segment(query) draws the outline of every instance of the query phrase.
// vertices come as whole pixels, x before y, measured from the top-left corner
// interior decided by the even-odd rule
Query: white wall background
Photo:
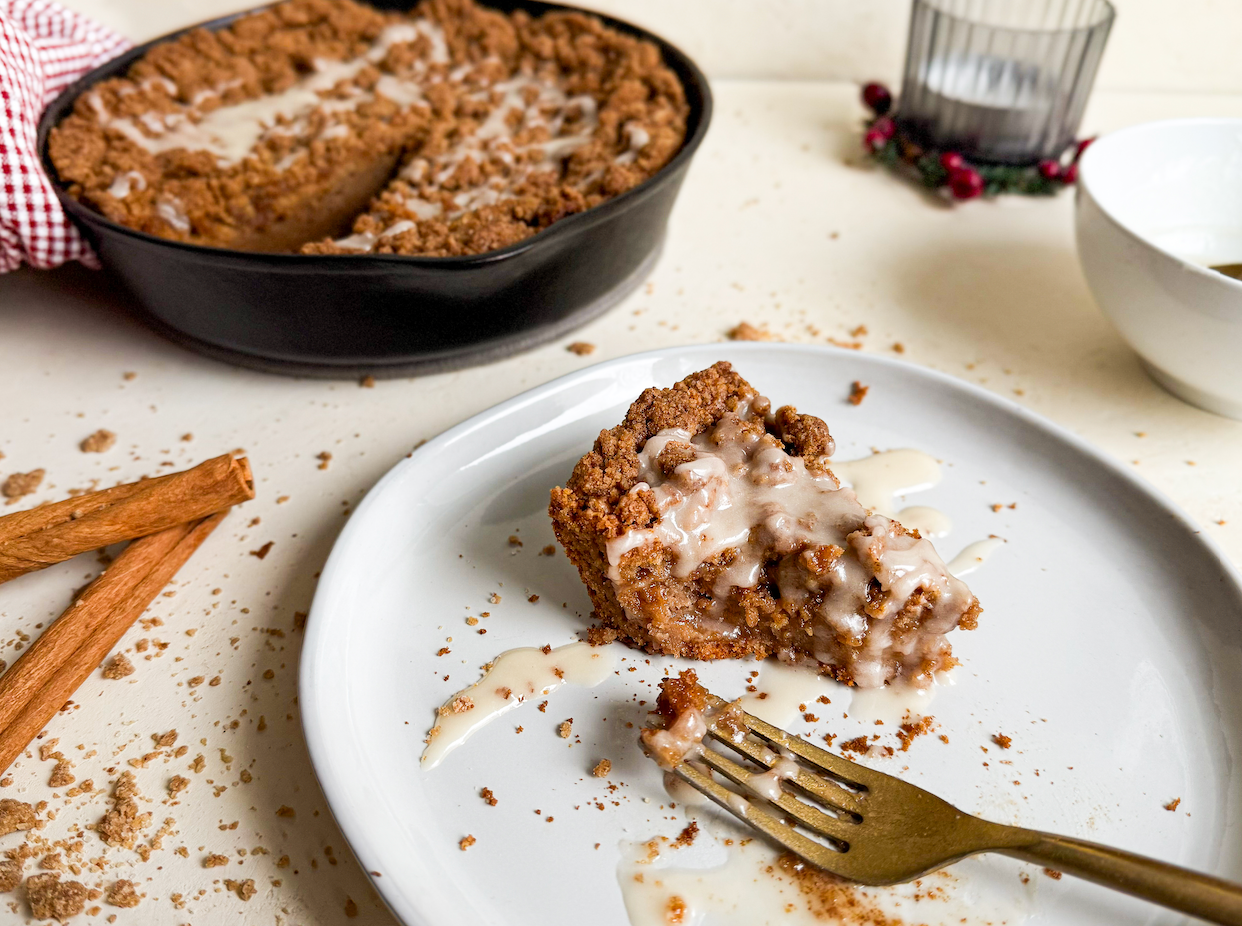
[[[879,78],[895,83],[903,57],[909,0],[578,0],[580,5],[638,23],[680,45],[713,78],[735,78],[865,80]],[[1104,89],[1125,90],[1242,93],[1242,1],[1230,0],[1112,0],[1119,11],[1096,85]],[[255,5],[251,0],[63,0],[67,5],[93,15],[136,40],[146,40],[182,26]]]

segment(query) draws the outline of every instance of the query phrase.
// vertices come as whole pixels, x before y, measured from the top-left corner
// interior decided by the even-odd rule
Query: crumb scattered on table
[[[860,405],[866,397],[870,387],[864,385],[859,381],[855,380],[851,385],[851,390],[848,399],[849,403],[856,406]]]
[[[1163,805],[1163,809],[1170,812],[1175,811],[1183,800],[1179,797]]]
[[[116,439],[115,433],[105,429],[100,429],[81,441],[80,448],[82,452],[101,453],[106,451],[115,445]]]
[[[12,473],[0,486],[0,493],[8,500],[5,504],[13,504],[19,499],[36,491],[41,483],[45,474],[45,469],[39,468],[26,473]]]
[[[490,806],[496,806],[498,802],[490,788],[484,787],[480,790],[480,797]]]
[[[376,383],[374,376],[368,374],[361,378],[359,384],[361,388],[374,388]]]
[[[232,879],[225,879],[224,883],[226,888],[236,892],[237,896],[243,901],[247,901],[253,897],[257,892],[253,879],[246,879],[241,881],[237,881]]]
[[[13,832],[29,830],[37,825],[37,820],[34,809],[30,804],[13,799],[0,799],[0,836],[7,835]]]
[[[566,349],[570,352],[579,356],[586,356],[591,354],[596,350],[596,346],[592,343],[580,341],[576,341],[569,344]]]
[[[998,733],[992,735],[992,741],[998,746],[1003,749],[1009,749],[1012,742],[1012,738],[1003,734]]]
[[[329,464],[332,459],[332,454],[327,451],[319,452],[316,457],[320,462],[317,468],[321,470],[326,470],[329,468]]]
[[[459,842],[459,847],[462,852],[466,850],[477,842],[476,838],[472,835],[465,835]]]
[[[573,718],[569,718],[561,723],[558,728],[558,732],[561,738],[569,739],[572,734],[572,730]]]
[[[126,908],[131,908],[139,905],[140,899],[133,882],[125,879],[119,879],[107,888],[106,899],[110,905]]]
[[[604,778],[610,773],[612,765],[609,759],[605,758],[600,760],[592,770],[593,775],[598,778]]]
[[[747,322],[743,321],[727,332],[728,338],[732,340],[745,341],[776,341],[781,340],[765,327],[758,327]]]
[[[89,892],[85,885],[76,881],[61,882],[59,873],[50,872],[30,876],[25,882],[27,899],[35,919],[54,919],[63,920],[82,913]]]

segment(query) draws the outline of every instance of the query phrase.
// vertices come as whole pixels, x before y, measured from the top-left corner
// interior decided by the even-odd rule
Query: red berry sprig
[[[1094,139],[1090,138],[1077,142],[1069,159],[1046,159],[1031,167],[1000,165],[972,164],[958,151],[927,151],[904,135],[894,118],[892,93],[882,84],[873,81],[862,88],[862,101],[873,113],[863,137],[864,148],[872,156],[893,169],[918,176],[925,185],[933,189],[942,189],[959,201],[1011,192],[1033,195],[1050,195],[1077,181],[1078,159]]]

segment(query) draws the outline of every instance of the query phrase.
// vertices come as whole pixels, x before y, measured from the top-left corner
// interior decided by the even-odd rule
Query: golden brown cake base
[[[652,653],[696,659],[780,656],[783,661],[811,665],[843,682],[875,686],[900,677],[927,684],[932,673],[954,664],[945,634],[954,627],[973,628],[980,608],[964,584],[950,576],[929,542],[891,520],[865,511],[849,489],[840,489],[827,463],[834,446],[826,424],[788,406],[775,410],[725,362],[691,375],[669,389],[648,389],[633,403],[621,425],[601,433],[592,450],[578,462],[565,488],[553,489],[550,510],[556,536],[577,568],[594,605],[592,640],[618,639]],[[698,544],[699,558],[687,562],[692,546],[670,542],[667,527],[686,498],[749,486],[768,491],[769,468],[813,507],[776,510],[768,500],[785,496],[760,493],[754,527],[730,528],[738,543],[722,550]],[[730,510],[690,509],[691,523],[736,516],[746,500],[740,496]],[[894,557],[916,564],[917,570],[894,571]],[[713,448],[731,460],[725,477]],[[647,442],[659,438],[659,455],[645,453]],[[717,474],[705,481],[694,467]]]

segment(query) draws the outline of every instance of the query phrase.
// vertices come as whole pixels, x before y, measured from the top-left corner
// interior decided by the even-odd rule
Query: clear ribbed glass
[[[1074,139],[1116,13],[1109,0],[913,0],[906,62],[896,118],[904,133],[925,147],[957,151],[974,160],[1012,164],[1031,164],[1041,159],[1058,157]]]

